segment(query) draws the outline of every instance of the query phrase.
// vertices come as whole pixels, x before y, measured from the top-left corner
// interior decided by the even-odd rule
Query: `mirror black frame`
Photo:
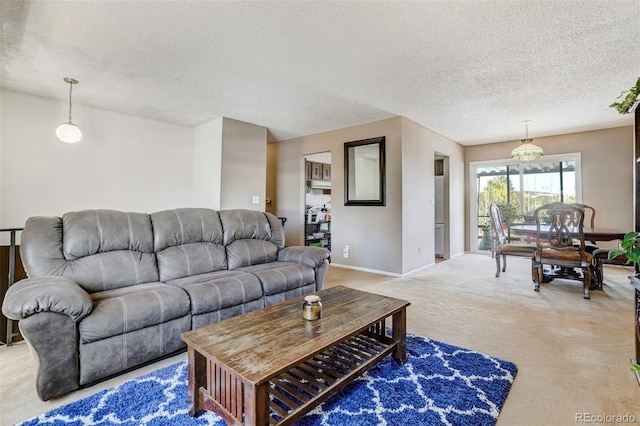
[[[386,179],[385,174],[386,170],[385,155],[385,136],[372,138],[344,143],[344,190],[345,206],[386,206],[385,181]],[[378,144],[379,162],[379,197],[376,199],[365,200],[359,199],[351,199],[349,193],[350,183],[350,177],[355,171],[355,165],[350,163],[350,159],[349,150],[355,147]],[[353,182],[354,186],[357,183]]]

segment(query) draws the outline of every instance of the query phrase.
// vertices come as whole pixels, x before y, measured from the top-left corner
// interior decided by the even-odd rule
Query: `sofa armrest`
[[[2,307],[2,311],[6,317],[15,320],[21,320],[40,312],[52,312],[67,315],[75,322],[79,321],[92,311],[92,300],[88,293],[76,283],[68,279],[57,276],[48,277],[28,278],[15,283],[7,290]]]
[[[289,247],[285,247],[278,252],[278,261],[291,262],[295,262],[305,264],[315,269],[325,264],[325,261],[330,261],[330,252],[325,248],[310,246],[293,246]]]

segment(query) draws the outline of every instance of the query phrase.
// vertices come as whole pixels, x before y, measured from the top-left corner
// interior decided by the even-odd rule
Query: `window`
[[[508,223],[533,221],[533,212],[538,207],[551,202],[581,202],[580,153],[545,156],[530,162],[521,162],[514,160],[504,160],[476,162],[470,163],[471,231],[470,251],[475,252],[491,250],[489,207],[493,202],[501,206],[503,220]]]

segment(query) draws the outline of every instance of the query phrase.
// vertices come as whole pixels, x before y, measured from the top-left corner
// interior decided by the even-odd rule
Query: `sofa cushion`
[[[211,312],[261,299],[263,293],[260,281],[256,276],[245,272],[235,271],[220,271],[211,273],[198,275],[169,281],[167,283],[181,288],[188,293],[191,301],[191,314],[196,315]]]
[[[196,242],[210,242],[216,244],[222,244],[222,226],[218,215],[216,211],[211,209],[197,208],[182,208],[178,209],[168,210],[153,213],[150,215],[153,226],[153,233],[154,245],[156,252],[169,247]]]
[[[62,216],[63,232],[64,237],[63,248],[65,258],[72,260],[98,253],[120,250],[129,250],[148,253],[153,253],[153,237],[149,215],[141,213],[135,213],[107,210],[86,210],[66,213]]]
[[[94,305],[91,315],[84,318],[79,325],[81,343],[88,343],[113,336],[160,324],[189,314],[190,307],[189,298],[185,291],[178,287],[162,283],[147,283],[114,290],[92,293],[92,297]]]
[[[278,257],[278,250],[277,246],[269,241],[248,239],[243,239],[234,241],[226,247],[228,266],[230,270],[236,269],[245,266],[268,263],[276,261]]]
[[[30,277],[51,276],[62,276],[76,282],[89,293],[124,287],[131,285],[159,281],[156,259],[153,249],[153,236],[149,216],[141,213],[131,213],[108,210],[85,210],[65,214],[61,217],[33,217],[28,219],[21,237],[21,253],[25,268]]]
[[[223,242],[226,248],[228,268],[232,269],[276,261],[278,256],[278,250],[284,248],[284,232],[281,221],[277,217],[270,213],[251,210],[236,209],[218,211],[224,232]]]
[[[67,262],[61,275],[77,283],[89,293],[127,287],[133,285],[158,281],[158,274],[156,256],[152,253],[144,253],[126,250],[122,250],[96,254]]]
[[[166,282],[175,279],[192,275],[223,270],[227,269],[227,260],[224,246],[215,244],[208,242],[196,242],[167,248],[157,253],[158,266],[161,281]]]
[[[180,337],[181,333],[191,330],[191,315],[186,315],[159,324],[95,341],[90,343],[81,344],[79,348],[80,363],[79,385],[85,385],[117,373],[182,349],[186,346]]]
[[[224,232],[224,238],[223,243],[226,246],[237,240],[247,239],[258,240],[271,240],[271,226],[265,214],[261,212],[252,210],[235,209],[233,210],[222,210],[218,212]]]
[[[160,280],[164,282],[183,277],[227,269],[226,253],[222,244],[223,240],[222,226],[216,210],[197,208],[181,208],[183,209],[168,210],[151,214],[155,248],[157,257]]]
[[[284,231],[283,222],[277,217],[271,213],[267,212],[264,213],[267,218],[271,228],[271,234],[270,241],[275,244],[279,249],[283,249],[285,246],[285,235]]]
[[[239,271],[249,272],[257,276],[261,283],[263,291],[265,296],[276,294],[313,284],[315,280],[315,273],[312,268],[304,264],[288,262],[273,262],[266,264],[254,265],[240,268]]]

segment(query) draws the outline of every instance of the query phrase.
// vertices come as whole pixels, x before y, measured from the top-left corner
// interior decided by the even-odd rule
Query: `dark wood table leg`
[[[400,364],[404,364],[407,360],[406,343],[406,309],[402,308],[401,310],[393,315],[393,338],[394,342],[398,342],[395,350],[393,356]]]
[[[205,357],[190,347],[188,349],[188,411],[190,416],[194,417],[204,409],[200,403],[200,388],[206,386],[206,361]]]
[[[252,389],[248,385],[245,389],[245,419],[244,424],[248,425],[265,426],[269,426],[269,381]]]

